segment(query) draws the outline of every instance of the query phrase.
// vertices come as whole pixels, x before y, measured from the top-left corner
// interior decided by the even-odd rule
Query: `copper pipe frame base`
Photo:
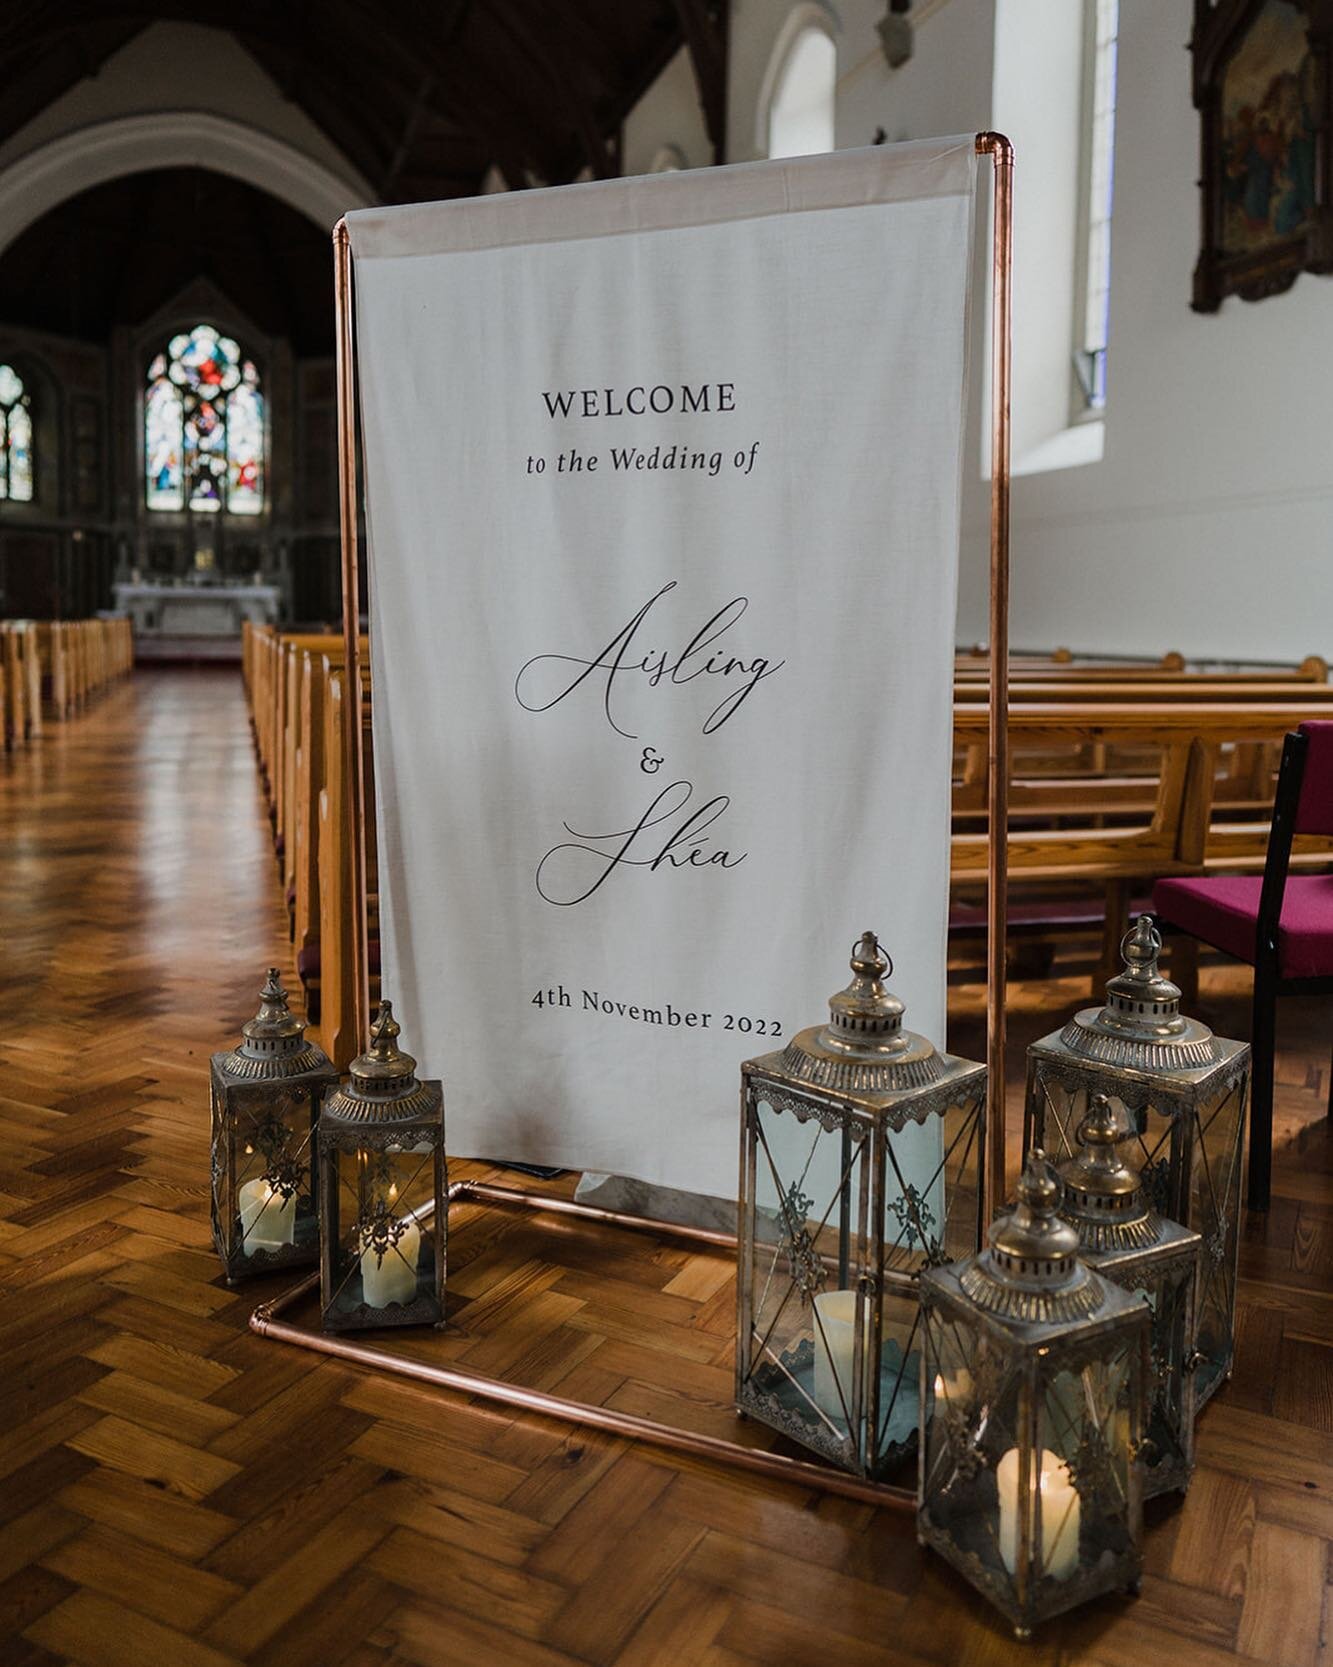
[[[250,1330],[262,1338],[290,1344],[445,1389],[708,1460],[776,1480],[890,1508],[915,1510],[914,1491],[876,1482],[807,1461],[750,1448],[724,1439],[682,1430],[649,1419],[567,1399],[461,1369],[431,1364],[284,1320],[279,1316],[319,1284],[316,1272],[252,1312]],[[570,1200],[475,1180],[462,1180],[448,1186],[448,1203],[478,1202],[521,1207],[675,1237],[709,1245],[734,1248],[736,1240],[729,1234],[624,1214]]]

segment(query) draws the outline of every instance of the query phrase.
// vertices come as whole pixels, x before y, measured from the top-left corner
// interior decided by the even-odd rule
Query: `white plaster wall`
[[[1062,643],[1093,650],[1292,660],[1333,650],[1333,440],[1328,391],[1333,384],[1333,280],[1304,273],[1287,294],[1252,304],[1229,298],[1215,316],[1193,314],[1188,305],[1198,234],[1198,126],[1189,90],[1190,0],[1122,0],[1106,449],[1102,463],[1014,480],[1011,641],[1022,646]],[[982,636],[985,609],[983,503],[974,493],[961,636]],[[1020,203],[1025,181],[1019,152],[1015,188]]]
[[[1328,390],[1333,384],[1333,279],[1303,274],[1289,293],[1253,305],[1229,298],[1216,316],[1195,315],[1188,306],[1198,233],[1198,122],[1189,97],[1191,0],[1122,0],[1108,403],[1102,460],[1014,478],[1011,637],[1014,645],[1155,654],[1174,648],[1199,657],[1296,660],[1313,651],[1333,655],[1333,427],[1328,418]],[[918,0],[915,57],[895,72],[883,62],[874,28],[884,0],[806,0],[828,16],[839,54],[838,144],[866,144],[881,125],[890,140],[1009,126],[1016,145],[1015,359],[1019,398],[1039,366],[1047,389],[1014,414],[1021,444],[1058,425],[1071,337],[1068,290],[1041,277],[1074,191],[1068,147],[1050,154],[1071,89],[1044,86],[1037,75],[1001,76],[1001,109],[991,99],[997,47],[996,0]],[[965,470],[960,642],[986,636],[989,488],[976,462],[986,395],[983,368],[989,226],[979,223],[972,426]],[[774,46],[792,9],[786,0],[734,0],[728,144],[735,161],[761,155],[759,98]],[[1042,12],[1071,55],[1076,0],[1015,0],[1020,14]]]
[[[650,173],[662,148],[671,146],[680,152],[687,167],[706,166],[712,162],[712,146],[708,139],[689,53],[682,48],[641,99],[624,123],[622,134],[622,167],[626,176]]]

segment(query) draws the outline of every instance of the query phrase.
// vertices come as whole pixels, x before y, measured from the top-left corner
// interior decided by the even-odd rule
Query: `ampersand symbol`
[[[664,756],[659,754],[651,747],[646,747],[642,755],[640,768],[645,773],[652,774],[657,772],[665,761]]]

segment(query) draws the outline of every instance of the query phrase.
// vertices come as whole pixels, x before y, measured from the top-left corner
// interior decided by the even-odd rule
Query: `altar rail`
[[[1287,674],[1174,674],[1145,682],[1140,675],[1101,684],[1084,666],[1068,685],[1015,680],[1010,710],[1011,799],[1008,835],[1012,940],[1082,937],[1098,946],[1098,978],[1109,971],[1131,907],[1160,875],[1262,871],[1282,736],[1306,718],[1329,714],[1333,687],[1310,676],[1307,664]],[[329,635],[288,635],[258,626],[245,633],[244,665],[257,749],[269,797],[275,844],[290,910],[294,961],[329,1054],[344,1065],[353,1047],[356,996],[350,985],[351,867],[343,770],[346,705],[342,638]],[[955,690],[955,755],[951,946],[955,958],[980,937],[985,922],[987,711],[978,689],[961,679]],[[371,907],[370,954],[372,982],[379,973],[374,818],[369,816],[367,873]],[[1333,840],[1298,840],[1292,862],[1304,869],[1333,865]],[[367,805],[373,805],[369,667],[363,644],[361,721],[367,757]]]
[[[44,721],[65,721],[79,712],[98,692],[133,669],[133,641],[130,623],[127,619],[38,622],[27,620],[0,620],[0,726],[6,751],[40,738]]]

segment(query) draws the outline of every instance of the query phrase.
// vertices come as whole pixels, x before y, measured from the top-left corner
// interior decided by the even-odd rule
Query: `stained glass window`
[[[0,498],[21,502],[31,501],[33,496],[33,477],[32,422],[28,396],[22,379],[8,363],[0,363]]]
[[[215,513],[224,506],[232,514],[259,514],[264,506],[264,398],[255,362],[244,356],[237,342],[208,324],[200,324],[174,337],[148,366],[144,409],[146,502],[149,509]]]

